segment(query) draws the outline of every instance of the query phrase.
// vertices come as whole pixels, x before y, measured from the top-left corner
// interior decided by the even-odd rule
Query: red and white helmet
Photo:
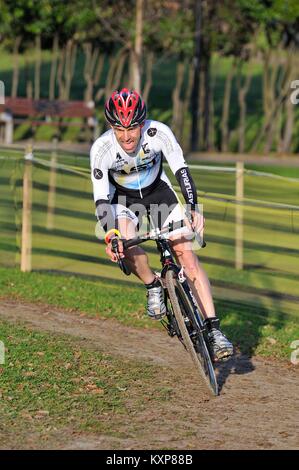
[[[107,101],[105,105],[105,116],[108,122],[113,126],[120,126],[126,128],[142,124],[146,118],[146,105],[142,99],[136,91],[123,88],[122,90],[113,92],[111,96]]]

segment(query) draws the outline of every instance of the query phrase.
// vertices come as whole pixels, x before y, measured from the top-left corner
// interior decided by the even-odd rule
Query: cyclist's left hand
[[[194,211],[191,211],[192,219],[192,225],[191,223],[192,228],[195,232],[200,233],[202,237],[203,235],[203,233],[205,224],[205,220],[203,216],[203,215],[198,212]]]

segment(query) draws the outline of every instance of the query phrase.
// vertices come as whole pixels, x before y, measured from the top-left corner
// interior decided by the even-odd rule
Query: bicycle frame
[[[124,249],[141,244],[149,240],[155,239],[158,250],[160,253],[160,260],[162,265],[161,278],[163,283],[167,270],[171,269],[175,272],[178,279],[186,293],[190,296],[191,301],[197,326],[201,332],[205,332],[205,328],[195,299],[190,287],[184,274],[183,268],[178,266],[175,262],[173,252],[169,240],[163,237],[164,234],[169,233],[179,228],[182,228],[184,223],[184,221],[170,222],[168,226],[161,229],[157,228],[153,229],[142,237],[138,237],[128,240],[122,240],[123,242]],[[119,258],[119,265],[123,272],[128,275],[131,274],[127,270],[124,262]],[[204,240],[202,246],[206,246]],[[117,241],[116,243],[116,253],[117,251]]]
[[[162,282],[166,275],[166,273],[170,268],[174,271],[177,277],[183,288],[190,296],[194,313],[198,328],[203,332],[205,329],[196,301],[184,273],[183,267],[178,266],[174,260],[174,256],[172,252],[172,249],[168,240],[160,237],[156,241],[157,247],[160,254],[160,259],[162,266],[161,276]]]

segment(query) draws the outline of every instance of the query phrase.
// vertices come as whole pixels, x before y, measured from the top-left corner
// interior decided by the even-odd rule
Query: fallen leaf
[[[81,379],[79,378],[73,378],[71,381],[74,383],[80,383],[81,381]]]
[[[89,384],[87,385],[86,385],[85,389],[89,392],[93,394],[104,394],[104,390],[101,388],[94,384]]]
[[[29,412],[27,411],[23,411],[19,414],[25,419],[29,419],[30,421],[34,419],[33,418]]]
[[[49,416],[49,411],[47,410],[39,410],[34,417],[36,419],[42,419],[48,416]]]
[[[33,371],[27,371],[29,372],[25,372],[24,371],[23,376],[27,377],[31,377],[35,376],[35,372]]]
[[[267,341],[272,345],[273,345],[277,343],[277,340],[275,338],[269,337],[268,336]]]
[[[101,388],[97,387],[97,388],[92,390],[91,393],[93,394],[97,394],[101,395],[104,394],[104,390]]]

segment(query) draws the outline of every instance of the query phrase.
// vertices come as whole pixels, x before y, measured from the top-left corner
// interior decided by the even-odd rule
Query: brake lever
[[[186,212],[187,217],[190,224],[196,240],[202,249],[206,247],[206,243],[203,237],[200,236],[192,227],[193,218],[191,213],[190,212]]]
[[[118,250],[118,238],[116,237],[112,239],[111,244],[113,253],[115,253],[117,257],[117,262],[120,268],[126,275],[130,275],[131,273],[131,272],[130,268],[126,265],[125,261],[121,258],[120,258]]]
[[[116,254],[118,259],[119,259],[118,246],[118,238],[116,237],[114,237],[111,242],[113,254],[114,253]]]

